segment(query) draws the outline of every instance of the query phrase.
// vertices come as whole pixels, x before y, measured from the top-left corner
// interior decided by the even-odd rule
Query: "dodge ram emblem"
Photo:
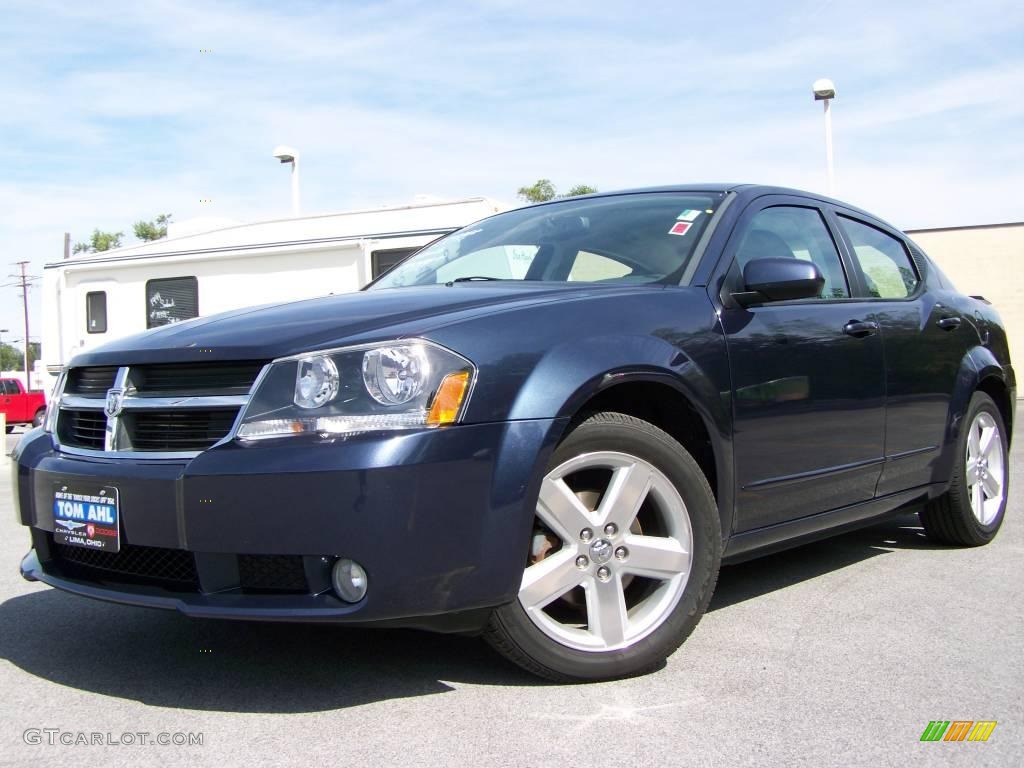
[[[122,412],[124,392],[123,389],[116,388],[107,390],[104,411],[108,418],[115,418]]]

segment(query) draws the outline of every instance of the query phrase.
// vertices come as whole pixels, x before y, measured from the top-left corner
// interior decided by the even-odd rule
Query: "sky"
[[[94,228],[124,232],[130,245],[132,222],[171,212],[177,222],[201,215],[252,221],[289,215],[289,173],[270,154],[282,142],[300,149],[304,214],[409,202],[417,193],[449,198],[484,195],[512,203],[518,187],[544,177],[564,189],[583,182],[605,190],[672,183],[756,181],[825,192],[823,117],[810,83],[829,76],[838,88],[833,108],[837,196],[905,228],[1024,221],[1024,2],[861,0],[688,2],[565,0],[230,2],[191,0],[141,2],[0,0],[0,285],[14,262],[28,258],[33,276],[62,255],[64,231],[83,241]],[[5,286],[0,289],[0,326],[5,340],[22,338],[20,292]],[[38,287],[29,301],[35,341],[42,309]]]

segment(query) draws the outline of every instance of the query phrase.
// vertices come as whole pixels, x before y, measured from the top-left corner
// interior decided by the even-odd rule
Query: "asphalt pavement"
[[[12,518],[9,459],[0,458],[0,765],[249,766],[257,765],[420,766],[738,766],[915,765],[1016,766],[1024,764],[1024,494],[1012,488],[1005,524],[993,544],[974,550],[931,545],[912,516],[723,570],[711,608],[687,643],[658,672],[615,683],[567,686],[541,682],[507,664],[478,640],[414,632],[190,620],[175,613],[104,604],[22,581],[16,568],[28,545],[27,533]],[[920,742],[931,720],[994,720],[998,723],[987,742]],[[1018,486],[1024,471],[1024,447],[1019,429],[1011,469]],[[145,739],[185,739],[201,733],[202,745],[140,744]]]

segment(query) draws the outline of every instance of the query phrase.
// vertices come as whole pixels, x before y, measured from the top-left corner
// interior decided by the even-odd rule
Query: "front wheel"
[[[716,502],[701,469],[685,449],[669,435],[648,423],[620,413],[597,413],[576,426],[555,451],[541,485],[531,543],[517,600],[494,611],[485,636],[494,649],[532,673],[560,681],[595,681],[641,674],[661,664],[692,632],[710,601],[721,560],[721,534]]]
[[[945,494],[929,502],[919,515],[926,535],[935,542],[964,546],[977,546],[986,544],[994,538],[1002,523],[1006,506],[1009,468],[1006,431],[1000,411],[990,396],[977,391],[972,397],[963,421],[964,426],[957,443],[957,454],[949,489]]]

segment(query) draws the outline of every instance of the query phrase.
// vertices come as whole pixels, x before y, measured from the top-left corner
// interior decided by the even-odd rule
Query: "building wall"
[[[1009,338],[1011,358],[1020,381],[1024,368],[1024,222],[996,226],[970,227],[911,231],[907,232],[939,266],[961,292],[971,295],[981,295],[993,303],[1004,321]],[[1018,395],[1024,398],[1024,387],[1018,386]]]

